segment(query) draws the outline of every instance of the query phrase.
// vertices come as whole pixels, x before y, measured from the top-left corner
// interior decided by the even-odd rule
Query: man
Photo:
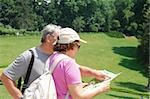
[[[41,39],[41,43],[40,45],[33,48],[31,48],[34,53],[35,58],[34,61],[31,73],[28,84],[26,85],[28,86],[30,85],[32,81],[33,81],[37,78],[42,74],[44,73],[45,63],[48,58],[53,52],[53,48],[56,42],[58,35],[59,37],[59,32],[61,28],[60,26],[52,25],[54,24],[50,24],[46,26],[45,26],[43,30],[42,31],[43,34]],[[20,99],[22,96],[21,90],[17,89],[16,84],[15,82],[18,78],[23,77],[25,78],[26,74],[29,64],[31,57],[31,53],[27,50],[17,57],[14,62],[11,63],[3,72],[1,76],[1,80],[4,85],[11,96],[15,99]],[[92,69],[88,68],[89,67],[80,66],[80,69],[82,76],[88,76],[95,77],[99,79],[104,78],[105,76]]]

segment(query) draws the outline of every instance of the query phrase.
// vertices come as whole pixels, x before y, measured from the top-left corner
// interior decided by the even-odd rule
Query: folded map
[[[115,78],[122,73],[118,73],[116,74],[106,70],[100,70],[99,72],[107,76],[109,77],[107,77],[103,80],[101,81],[96,79],[92,79],[88,84],[85,88],[84,86],[84,92],[88,92],[92,90],[93,88],[93,90],[97,88],[98,87],[102,87],[107,83],[109,83]]]
[[[116,74],[106,70],[100,70],[100,73],[107,75],[108,77],[101,82],[105,82],[108,81],[106,82],[110,81],[109,82],[115,78],[119,75],[121,74],[121,72]]]

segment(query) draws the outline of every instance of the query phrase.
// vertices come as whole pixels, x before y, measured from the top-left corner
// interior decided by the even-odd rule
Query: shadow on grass
[[[130,82],[117,82],[117,84],[116,82],[117,86],[127,87],[128,88],[133,89],[137,91],[143,92],[147,92],[146,86],[134,83]]]
[[[147,92],[141,92],[128,89],[116,87],[111,87],[111,90],[117,92],[129,93],[129,94],[143,96],[149,96],[149,93]]]
[[[145,71],[147,71],[143,68],[145,67],[143,66],[139,63],[138,63],[136,59],[126,59],[124,58],[120,61],[119,65],[120,65],[132,70],[139,71],[139,74],[140,72],[143,76],[147,77],[147,75]]]
[[[118,97],[117,98],[118,99],[136,99],[134,97],[122,96],[110,94],[106,94],[113,97]],[[115,99],[116,99],[116,98],[115,98]]]
[[[136,58],[137,54],[136,56],[137,50],[137,48],[135,47],[113,47],[113,49],[114,53],[124,56],[129,57]]]
[[[138,62],[136,58],[137,56],[137,48],[135,47],[113,47],[113,49],[111,49],[115,52],[114,53],[127,57],[128,58],[122,58],[122,59],[119,64],[120,65],[132,70],[139,71],[142,75],[143,73],[143,76],[147,77],[146,72],[145,74],[146,70],[142,69],[144,68],[143,65]]]

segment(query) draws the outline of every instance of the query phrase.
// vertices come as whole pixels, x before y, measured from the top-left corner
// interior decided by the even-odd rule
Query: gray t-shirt
[[[14,81],[15,81],[20,77],[24,77],[25,79],[26,74],[29,64],[29,63],[31,59],[31,52],[28,50],[24,52],[16,58],[16,60],[11,63],[3,72],[5,75]],[[32,48],[32,49],[34,53],[34,61],[30,76],[29,80],[28,85],[42,74],[44,73],[45,65],[46,61],[50,55],[44,53],[37,47],[36,47]]]

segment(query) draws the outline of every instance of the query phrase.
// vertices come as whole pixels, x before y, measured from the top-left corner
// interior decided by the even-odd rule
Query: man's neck
[[[39,47],[39,49],[43,52],[47,54],[52,54],[53,52],[53,46],[52,46],[45,44],[41,44]]]

